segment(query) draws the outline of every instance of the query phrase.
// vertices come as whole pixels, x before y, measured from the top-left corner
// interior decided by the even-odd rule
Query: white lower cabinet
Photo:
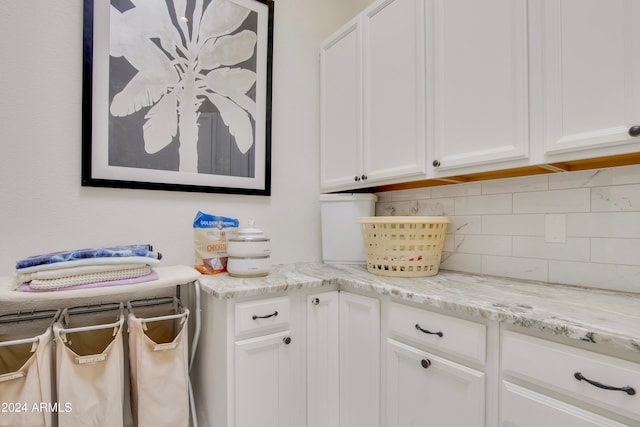
[[[640,361],[634,353],[625,359],[602,354],[513,331],[492,321],[481,322],[426,309],[374,293],[370,296],[340,291],[330,287],[325,292],[291,291],[272,296],[223,300],[212,297],[203,299],[202,331],[192,378],[198,409],[199,425],[203,427],[441,427],[539,427],[640,426]]]
[[[510,331],[502,331],[502,377],[501,394],[501,425],[524,427],[538,425],[567,426],[640,426],[640,364],[614,357]]]
[[[384,401],[385,426],[403,427],[424,426],[451,426],[480,427],[485,426],[487,401],[486,396],[487,385],[485,369],[486,358],[487,326],[483,324],[394,302],[390,302],[384,305],[383,315],[386,339]]]
[[[555,426],[570,427],[622,427],[626,425],[614,421],[577,407],[517,385],[504,381],[501,388],[502,426],[525,427]]]
[[[380,303],[379,299],[341,292],[339,313],[340,331],[340,427],[380,427]]]
[[[292,401],[293,380],[290,330],[282,332],[235,342],[235,425],[239,427],[253,427],[257,426],[272,427],[292,427],[290,405]]]
[[[202,299],[202,327],[196,359],[191,375],[197,407],[199,427],[297,427],[304,424],[305,394],[298,391],[302,388],[299,384],[304,369],[298,361],[304,356],[304,333],[300,313],[304,308],[301,294],[289,293],[263,298],[220,299],[208,296]]]
[[[339,365],[339,291],[320,293],[307,296],[306,313],[307,325],[307,427],[339,427],[339,406],[340,402],[339,387],[340,372]]]
[[[485,400],[485,374],[483,373],[394,340],[388,338],[387,345],[386,405],[386,426],[408,427],[413,426],[453,426],[476,427],[484,426]]]

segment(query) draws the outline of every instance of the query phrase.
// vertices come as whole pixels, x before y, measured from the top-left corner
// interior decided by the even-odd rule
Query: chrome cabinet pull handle
[[[279,314],[278,313],[276,310],[274,313],[268,315],[262,316],[253,315],[252,318],[253,320],[260,319],[264,319],[268,318],[275,317]]]
[[[319,298],[315,297],[311,299],[311,301],[313,305],[319,305],[320,301]]]
[[[622,391],[630,395],[635,395],[636,393],[635,389],[629,386],[619,387],[615,387],[606,385],[586,378],[579,372],[575,372],[574,376],[577,380],[581,381],[583,380],[590,384],[594,386],[602,389],[618,391]]]
[[[443,332],[439,331],[438,332],[434,332],[421,328],[419,324],[416,324],[415,327],[417,330],[426,334],[430,334],[440,336],[438,337],[443,337]]]

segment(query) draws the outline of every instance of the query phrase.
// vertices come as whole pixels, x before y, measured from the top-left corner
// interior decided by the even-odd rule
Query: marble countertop
[[[342,289],[359,289],[393,297],[430,307],[506,323],[557,335],[633,352],[640,355],[640,294],[627,293],[519,280],[446,271],[441,271],[436,276],[421,278],[400,278],[379,276],[368,273],[365,266],[345,265],[330,265],[318,263],[300,263],[274,266],[268,276],[257,278],[234,278],[224,274],[201,277],[201,290],[220,299],[269,294],[290,290],[312,288],[335,285]]]

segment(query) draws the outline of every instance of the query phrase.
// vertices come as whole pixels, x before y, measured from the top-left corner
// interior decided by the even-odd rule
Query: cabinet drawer
[[[235,334],[236,336],[248,333],[253,333],[270,330],[285,328],[289,326],[290,318],[290,300],[288,296],[268,299],[238,303],[235,306]]]
[[[502,369],[504,374],[566,395],[636,420],[640,419],[640,364],[520,334],[505,330],[503,334],[502,349]],[[590,383],[586,380],[617,388],[630,387],[629,394],[622,390],[612,390],[604,389]],[[586,379],[580,380],[575,377],[580,374]]]
[[[503,381],[501,393],[501,425],[508,426],[528,427],[551,426],[574,427],[625,427],[625,425],[577,407],[519,386]]]
[[[390,303],[388,324],[390,334],[399,335],[459,357],[484,365],[486,358],[486,326],[481,324],[424,310],[395,303]]]

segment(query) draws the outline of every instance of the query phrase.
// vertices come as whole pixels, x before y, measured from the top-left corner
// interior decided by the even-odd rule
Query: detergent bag
[[[218,216],[208,214],[198,211],[193,223],[194,233],[195,267],[201,274],[214,274],[221,273],[226,271],[227,257],[227,243],[228,239],[236,237],[238,232],[239,222],[237,219]]]

